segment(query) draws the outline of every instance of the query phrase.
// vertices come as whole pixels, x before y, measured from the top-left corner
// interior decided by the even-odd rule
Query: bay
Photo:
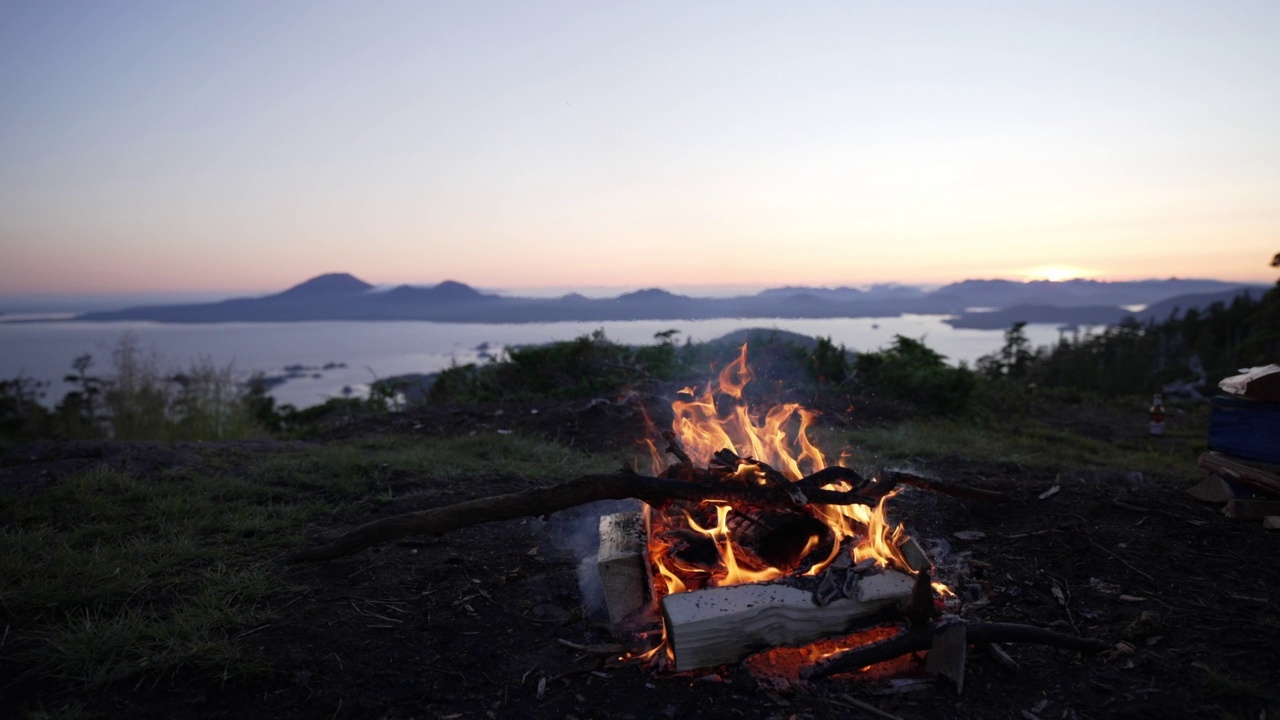
[[[854,351],[873,351],[890,345],[896,334],[920,340],[955,364],[963,361],[972,365],[979,357],[1001,348],[1004,331],[951,328],[942,315],[906,315],[892,318],[670,320],[509,324],[462,324],[415,321],[393,322],[321,322],[200,324],[49,322],[0,322],[0,378],[28,377],[50,382],[46,403],[56,402],[71,387],[62,381],[76,357],[89,352],[94,358],[93,373],[110,374],[111,352],[125,333],[132,334],[143,348],[152,349],[162,358],[163,367],[178,370],[201,358],[221,367],[231,363],[243,376],[255,372],[281,376],[287,366],[304,366],[294,377],[271,390],[278,401],[304,408],[341,395],[345,387],[361,398],[373,380],[408,373],[430,373],[458,364],[481,362],[505,347],[574,339],[601,328],[612,341],[630,344],[653,344],[655,333],[677,329],[676,340],[710,341],[742,328],[775,328],[806,335],[828,337]],[[1054,344],[1060,336],[1054,325],[1028,325],[1025,331],[1034,346]]]

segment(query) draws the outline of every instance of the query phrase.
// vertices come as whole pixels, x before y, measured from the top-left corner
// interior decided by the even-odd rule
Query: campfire
[[[849,633],[902,617],[902,608],[912,602],[918,578],[927,578],[928,560],[902,528],[886,519],[886,502],[896,493],[895,482],[862,478],[854,471],[829,462],[808,436],[816,416],[796,403],[784,403],[758,414],[746,404],[743,391],[752,378],[745,344],[738,355],[703,392],[686,387],[672,405],[672,429],[659,433],[650,422],[649,445],[653,476],[695,485],[708,494],[704,500],[675,499],[645,506],[641,512],[602,518],[599,567],[612,620],[617,624],[659,622],[662,642],[645,656],[658,664],[681,671],[735,662],[768,648],[807,646],[824,639],[828,642],[790,655],[812,660],[832,656],[860,641]],[[942,584],[926,584],[927,595],[913,600],[930,614],[949,592]],[[786,503],[765,503],[755,496],[734,500],[731,491],[770,488]],[[838,492],[842,504],[818,504],[809,495]]]
[[[931,581],[933,566],[919,545],[886,517],[886,505],[903,484],[984,502],[1005,500],[1001,494],[896,470],[883,470],[870,479],[827,459],[808,437],[816,415],[793,403],[756,413],[745,403],[743,391],[752,378],[745,347],[702,393],[686,387],[672,405],[672,429],[660,432],[648,421],[652,475],[625,469],[612,474],[585,476],[559,484],[382,518],[291,556],[296,561],[327,560],[410,535],[437,535],[478,523],[541,516],[597,501],[633,498],[644,502],[642,511],[603,516],[596,562],[610,618],[619,633],[654,640],[646,650],[625,655],[619,662],[646,662],[681,673],[743,661],[760,675],[787,680],[815,680],[895,660],[895,667],[913,667],[916,652],[928,651],[924,670],[951,678],[960,691],[969,647],[984,649],[1006,665],[1014,664],[999,643],[1039,643],[1095,654],[1109,649],[1109,643],[1025,625],[985,622],[967,617],[946,586]]]

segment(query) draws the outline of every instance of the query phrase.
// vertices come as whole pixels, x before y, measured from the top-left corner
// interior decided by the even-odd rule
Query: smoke
[[[595,565],[599,543],[599,523],[601,517],[609,514],[639,510],[640,502],[632,500],[616,500],[592,503],[568,509],[554,514],[547,523],[544,532],[551,546],[558,554],[572,558],[577,566],[577,577],[582,603],[588,614],[593,617],[607,620],[608,615],[601,582]]]

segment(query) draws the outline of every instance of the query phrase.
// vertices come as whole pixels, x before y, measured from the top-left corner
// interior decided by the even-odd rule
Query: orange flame
[[[747,344],[742,346],[739,354],[699,396],[689,387],[679,393],[693,398],[673,401],[672,433],[694,466],[710,467],[717,452],[728,449],[742,459],[763,462],[793,482],[827,467],[825,456],[807,437],[817,415],[795,403],[780,404],[767,410],[762,417],[751,412],[744,399],[744,390],[754,376],[747,363]],[[688,508],[678,505],[645,511],[655,580],[655,600],[672,593],[705,587],[764,581],[800,571],[801,567],[776,567],[762,562],[752,553],[744,552],[731,526],[730,513],[738,512],[731,505],[717,501],[691,509],[703,517],[697,520]],[[901,527],[886,522],[884,497],[875,508],[863,505],[808,505],[800,509],[829,528],[831,546],[825,557],[804,569],[804,574],[817,575],[834,561],[851,544],[855,563],[872,557],[879,567],[909,567],[898,545],[905,538]],[[665,537],[691,532],[712,541],[719,559],[714,567],[688,562],[673,555],[674,544]],[[741,462],[729,478],[746,484],[767,485],[770,481],[754,462]],[[655,475],[663,475],[670,467],[667,458],[653,439],[647,441]],[[803,561],[824,542],[822,538],[811,534],[798,557]],[[840,491],[853,490],[846,482],[835,482],[825,488]],[[659,435],[646,415],[650,435]],[[714,507],[714,521],[708,511]]]
[[[746,363],[747,344],[743,344],[738,357],[721,371],[717,382],[710,384],[701,395],[690,401],[675,400],[671,405],[674,415],[672,430],[695,465],[708,466],[717,450],[729,449],[741,456],[753,458],[769,464],[793,481],[805,476],[799,461],[806,461],[810,473],[826,468],[826,462],[821,452],[809,442],[806,433],[814,418],[813,414],[795,403],[782,404],[769,409],[762,424],[752,418],[743,399],[743,390],[754,376]],[[731,401],[723,403],[731,406],[723,416],[716,403],[717,395],[727,396]],[[788,436],[787,429],[793,418],[798,418],[799,426],[792,441]],[[799,445],[798,458],[788,446],[789,442]]]
[[[781,576],[783,571],[774,567],[767,567],[761,570],[755,570],[742,566],[737,560],[727,521],[731,506],[718,504],[714,506],[717,513],[717,524],[715,528],[707,528],[700,526],[687,512],[685,516],[689,526],[694,530],[709,537],[716,543],[724,569],[723,574],[713,573],[709,585],[713,587],[768,581]]]

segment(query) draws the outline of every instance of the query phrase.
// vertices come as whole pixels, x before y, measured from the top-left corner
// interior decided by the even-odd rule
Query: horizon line
[[[1113,279],[1090,277],[1075,277],[1059,279],[1036,278],[972,277],[944,282],[912,282],[891,280],[865,283],[814,284],[794,283],[763,284],[759,283],[687,283],[567,286],[559,284],[502,286],[476,284],[451,278],[433,281],[395,282],[370,282],[350,272],[325,272],[282,287],[247,289],[155,289],[16,292],[12,293],[0,292],[0,300],[20,300],[159,296],[252,297],[279,293],[327,275],[348,275],[381,290],[403,287],[431,288],[447,282],[456,282],[485,293],[506,294],[525,291],[558,292],[562,294],[608,292],[626,293],[654,289],[716,290],[715,296],[729,296],[722,293],[733,291],[754,294],[768,290],[795,288],[822,290],[853,289],[863,291],[876,287],[894,286],[930,290],[964,282],[1008,282],[1017,284],[1087,282],[1111,284],[1172,281],[1200,281],[1262,285],[1275,284],[1276,280],[1178,276]]]

